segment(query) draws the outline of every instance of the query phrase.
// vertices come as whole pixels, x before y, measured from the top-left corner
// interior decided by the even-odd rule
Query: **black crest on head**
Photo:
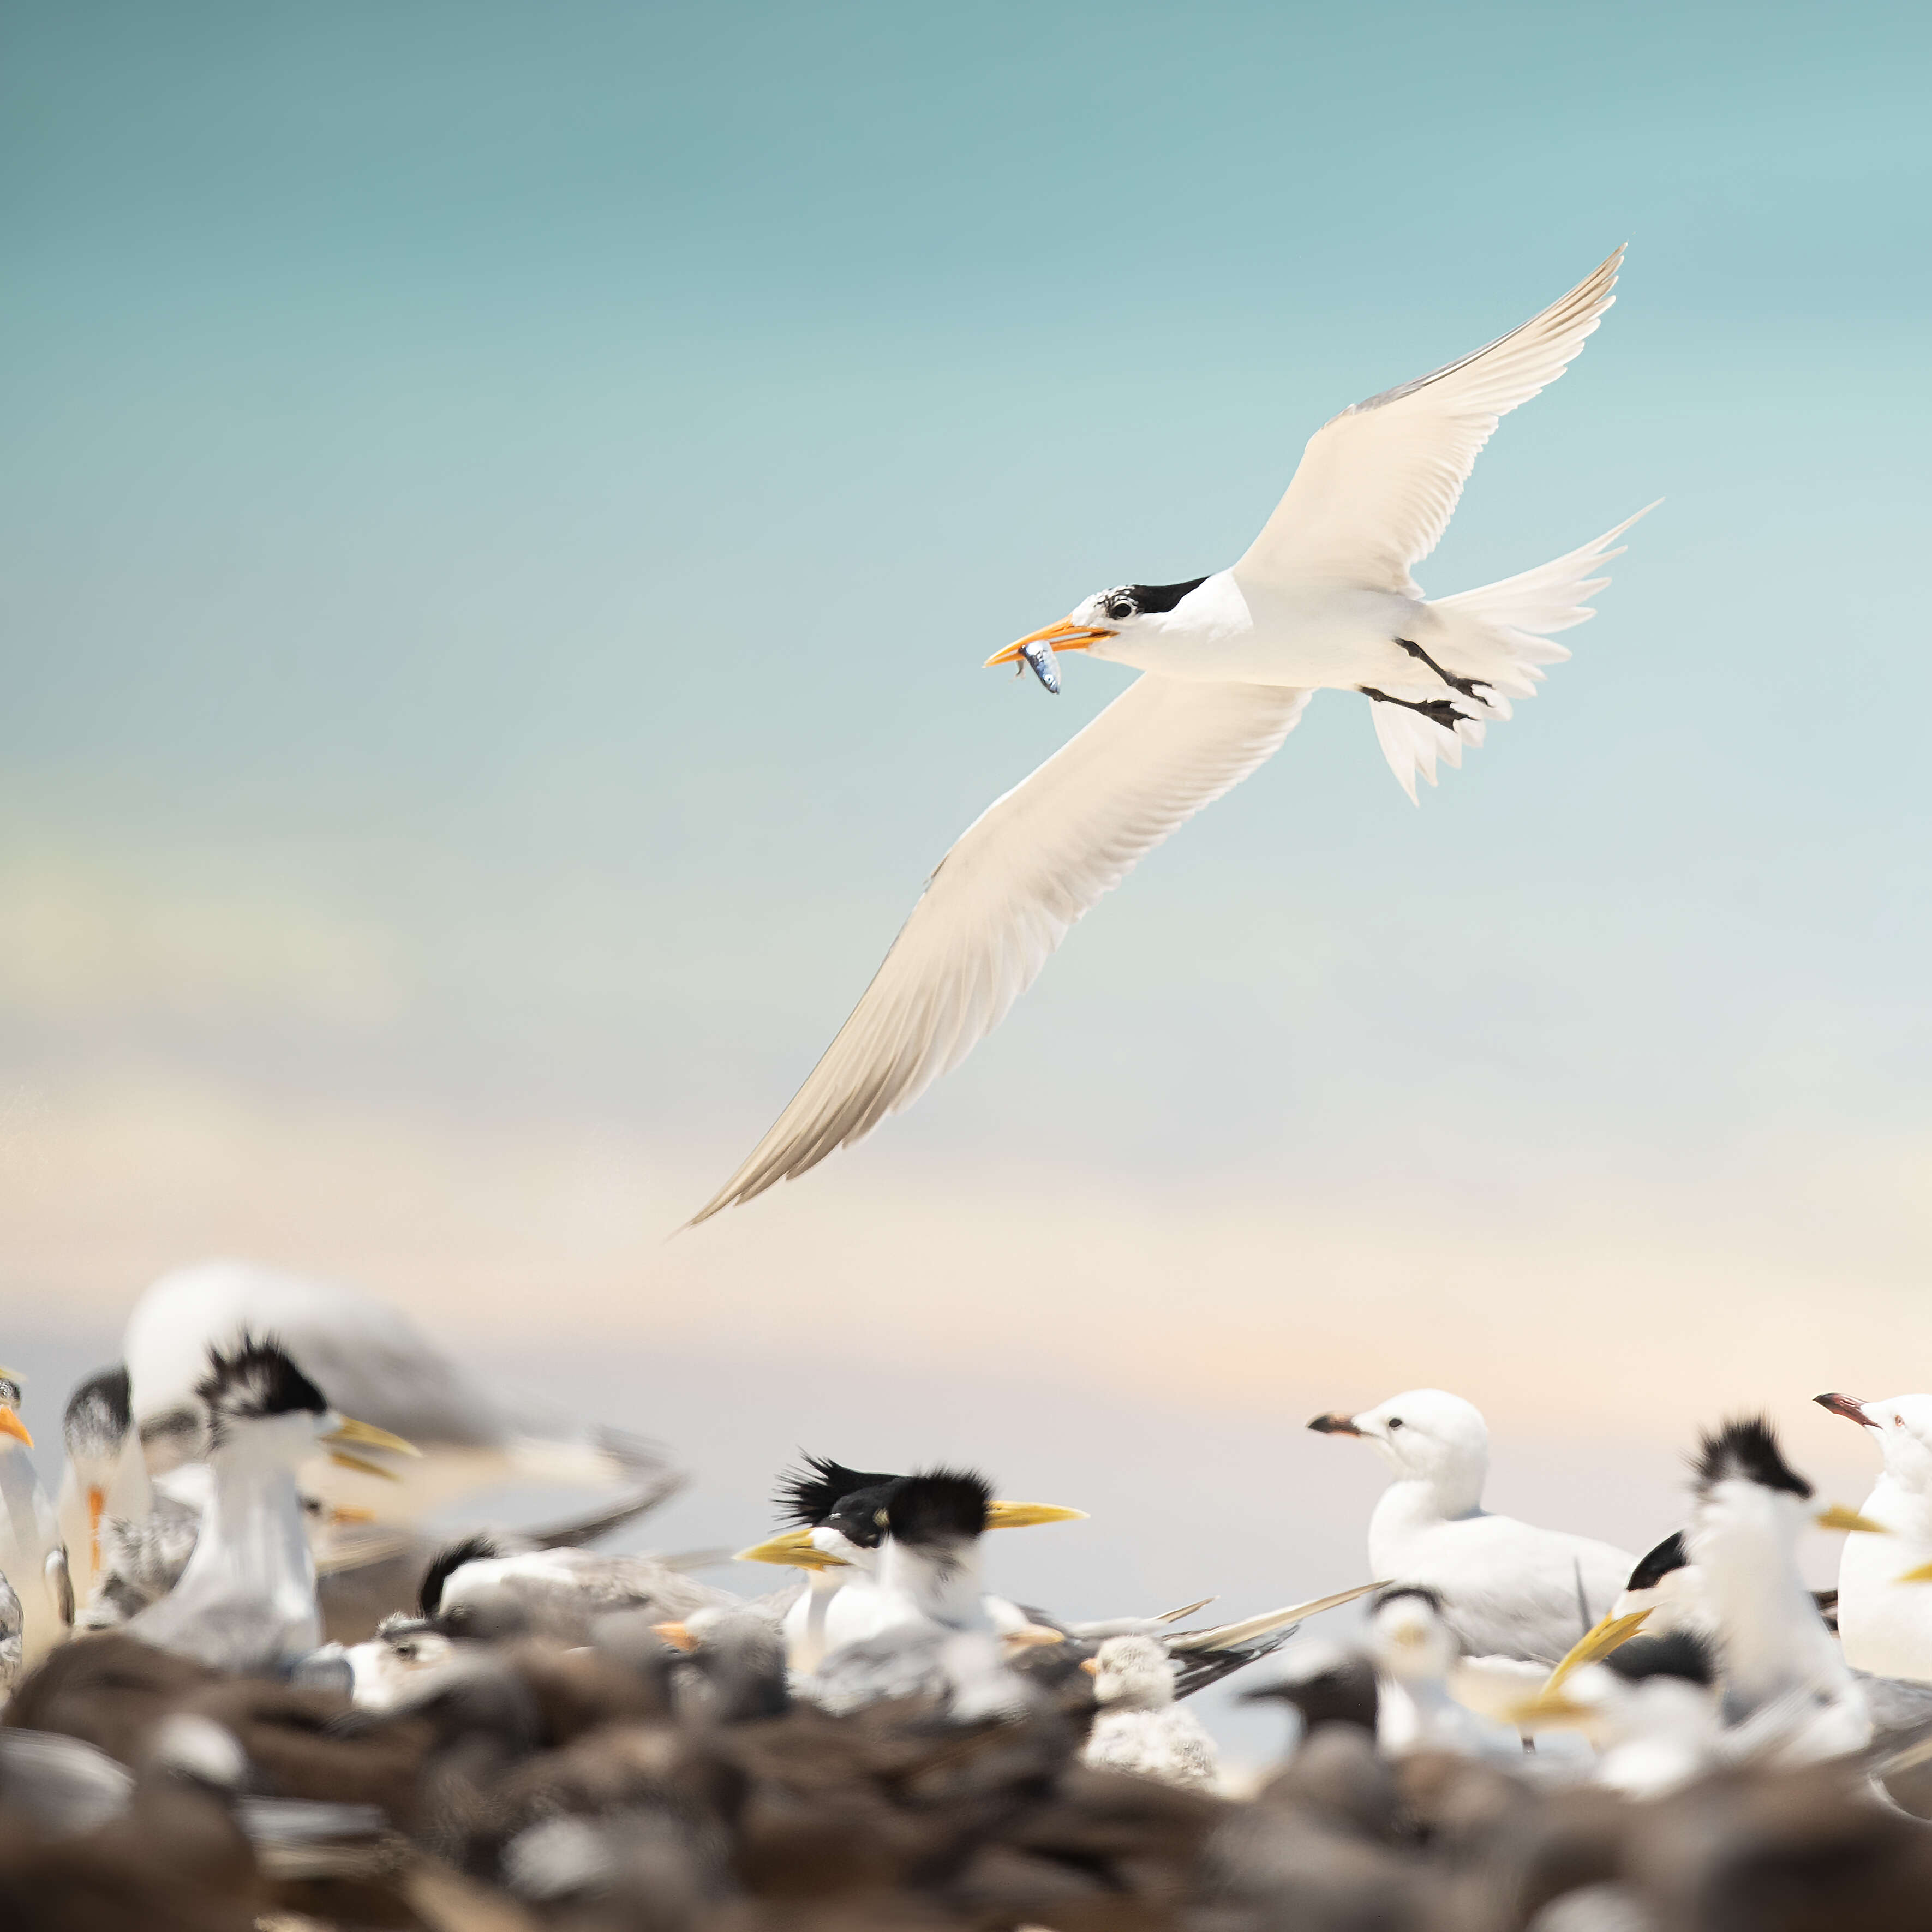
[[[1118,586],[1106,593],[1102,601],[1106,614],[1118,622],[1137,615],[1171,612],[1186,596],[1207,580],[1203,577],[1183,582],[1162,585],[1132,584]]]
[[[896,1474],[856,1471],[829,1459],[806,1454],[800,1468],[787,1470],[781,1475],[772,1501],[784,1519],[805,1526],[824,1524],[832,1516],[843,1500],[860,1492],[882,1489],[900,1480]]]
[[[1702,1438],[1694,1465],[1696,1488],[1702,1493],[1726,1480],[1743,1480],[1808,1499],[1813,1495],[1813,1486],[1786,1462],[1768,1418],[1761,1416],[1735,1418]]]
[[[114,1442],[125,1436],[132,1421],[130,1378],[124,1364],[97,1372],[77,1386],[70,1397],[64,1412],[64,1429],[69,1438],[91,1438]]]
[[[17,1408],[22,1400],[22,1390],[20,1382],[5,1371],[0,1371],[0,1404]]]
[[[932,1544],[976,1538],[983,1532],[993,1490],[990,1481],[976,1472],[940,1468],[904,1478],[892,1489],[886,1507],[887,1532],[896,1541],[912,1544]]]
[[[1690,1560],[1682,1531],[1668,1536],[1640,1558],[1628,1579],[1625,1588],[1634,1591],[1654,1588],[1666,1576],[1688,1566]]]
[[[196,1385],[196,1392],[210,1412],[212,1440],[218,1446],[226,1427],[236,1422],[305,1412],[319,1415],[327,1412],[328,1405],[324,1396],[274,1338],[243,1334],[231,1351],[210,1348],[208,1372]]]
[[[418,1593],[419,1615],[424,1619],[435,1618],[440,1608],[444,1588],[451,1576],[470,1562],[496,1558],[505,1552],[490,1535],[477,1533],[445,1546],[436,1553],[424,1575]]]

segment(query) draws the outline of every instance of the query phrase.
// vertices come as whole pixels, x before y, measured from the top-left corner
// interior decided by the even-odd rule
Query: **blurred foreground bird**
[[[1475,590],[1426,601],[1410,572],[1440,542],[1474,461],[1502,417],[1563,374],[1612,302],[1621,248],[1565,296],[1488,346],[1343,411],[1311,437],[1290,486],[1259,536],[1232,567],[1179,584],[1122,585],[1100,592],[988,661],[1028,665],[1057,692],[1056,652],[1081,652],[1144,674],[1069,744],[982,814],[945,856],[860,1002],[788,1107],[694,1223],[802,1173],[910,1104],[998,1024],[1073,924],[1150,849],[1262,764],[1279,748],[1318,688],[1362,694],[1385,758],[1412,800],[1418,773],[1434,784],[1438,759],[1454,764],[1569,652],[1550,639],[1593,614],[1586,602],[1630,520],[1554,562]]]
[[[244,1334],[230,1352],[213,1348],[195,1393],[207,1416],[211,1487],[192,1556],[174,1588],[131,1619],[128,1631],[142,1641],[231,1670],[285,1668],[321,1643],[316,1578],[295,1472],[323,1443],[353,1443],[406,1454],[411,1446],[397,1436],[338,1412],[277,1342]]]

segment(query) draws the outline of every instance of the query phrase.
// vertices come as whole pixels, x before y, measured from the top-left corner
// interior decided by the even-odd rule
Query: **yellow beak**
[[[1036,1526],[1058,1522],[1087,1520],[1088,1513],[1080,1510],[1041,1504],[993,1500],[986,1507],[986,1527],[988,1530]]]
[[[1886,1526],[1845,1505],[1834,1504],[1818,1513],[1813,1520],[1817,1526],[1826,1530],[1880,1534],[1891,1534]]]
[[[338,1416],[336,1426],[322,1436],[321,1440],[331,1445],[350,1444],[386,1450],[413,1457],[420,1457],[424,1453],[412,1443],[376,1426],[350,1417]]]
[[[1064,620],[1023,638],[985,661],[984,668],[1018,662],[1026,646],[1037,644],[1050,644],[1056,652],[1088,650],[1095,641],[1118,634],[1108,628],[1077,626],[1070,620]]]
[[[1932,1562],[1928,1562],[1915,1567],[1899,1575],[1894,1580],[1900,1583],[1932,1582]]]
[[[1607,1614],[1578,1641],[1553,1669],[1538,1696],[1539,1700],[1550,1699],[1571,1672],[1610,1654],[1633,1636],[1652,1612],[1648,1606],[1619,1617]]]
[[[1097,1676],[1100,1668],[1097,1657],[1090,1657],[1082,1662],[1078,1669],[1089,1676]]]
[[[1546,1684],[1537,1695],[1514,1706],[1504,1714],[1507,1722],[1516,1730],[1529,1733],[1541,1729],[1565,1727],[1595,1715],[1588,1706],[1578,1704]]]
[[[774,1564],[813,1570],[852,1566],[844,1558],[818,1549],[812,1542],[810,1528],[801,1528],[784,1532],[737,1553],[734,1561]]]
[[[33,1438],[11,1406],[0,1404],[0,1435],[10,1436],[29,1448],[33,1447]]]

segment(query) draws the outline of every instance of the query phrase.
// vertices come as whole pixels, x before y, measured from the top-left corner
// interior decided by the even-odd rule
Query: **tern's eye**
[[[1117,621],[1126,620],[1136,614],[1136,607],[1130,598],[1116,596],[1108,599],[1105,607],[1107,616]]]
[[[1389,1426],[1391,1431],[1404,1427],[1402,1419],[1397,1418],[1391,1418],[1389,1422]]]

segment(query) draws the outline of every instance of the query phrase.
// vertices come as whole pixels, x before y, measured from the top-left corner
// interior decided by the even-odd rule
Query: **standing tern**
[[[413,1447],[386,1431],[342,1414],[274,1340],[244,1335],[231,1352],[210,1351],[207,1370],[194,1391],[209,1422],[211,1489],[192,1556],[173,1590],[130,1620],[127,1632],[146,1643],[220,1667],[244,1672],[284,1667],[316,1646],[322,1636],[315,1572],[295,1472],[319,1443],[345,1443],[407,1455]]]
[[[39,1480],[30,1454],[34,1440],[17,1413],[22,1397],[19,1378],[0,1369],[0,1569],[16,1594],[22,1611],[22,1659],[28,1668],[70,1634],[74,1620],[74,1590],[56,1512]]]
[[[1550,638],[1594,614],[1586,602],[1631,518],[1579,549],[1516,577],[1431,602],[1410,573],[1440,541],[1477,457],[1504,416],[1562,375],[1612,302],[1622,248],[1538,316],[1478,351],[1341,412],[1312,436],[1285,495],[1252,545],[1231,568],[1179,584],[1124,585],[1088,596],[1066,618],[1018,641],[987,662],[1031,667],[1048,691],[1058,691],[1056,652],[1081,652],[1144,674],[1026,781],[995,802],[946,855],[860,1004],[798,1093],[739,1169],[688,1226],[797,1176],[911,1103],[998,1024],[1073,924],[1148,851],[1268,760],[1294,728],[1316,689],[1342,689],[1365,697],[1382,753],[1412,800],[1418,773],[1435,784],[1438,760],[1453,764],[1569,652]]]
[[[1367,1440],[1393,1467],[1396,1477],[1377,1504],[1369,1529],[1370,1564],[1373,1574],[1432,1588],[1442,1598],[1443,1617],[1468,1654],[1557,1663],[1622,1592],[1634,1564],[1631,1556],[1600,1541],[1536,1527],[1483,1510],[1481,1500],[1488,1463],[1488,1434],[1482,1415],[1465,1400],[1438,1390],[1412,1390],[1351,1418],[1330,1413],[1313,1419],[1310,1430]]]

